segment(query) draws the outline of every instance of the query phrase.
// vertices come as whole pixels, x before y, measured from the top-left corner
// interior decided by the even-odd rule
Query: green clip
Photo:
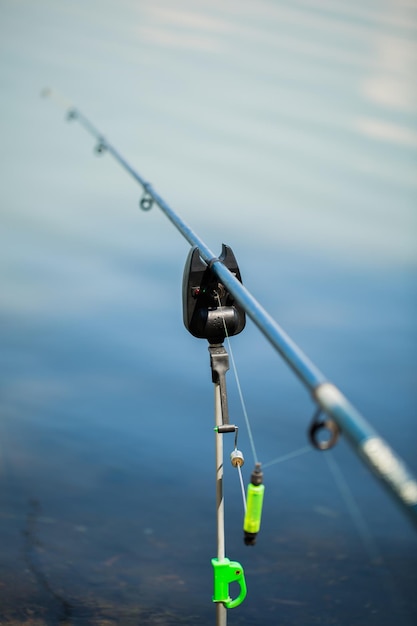
[[[211,560],[214,571],[214,589],[213,602],[222,602],[227,609],[235,608],[241,604],[246,597],[247,589],[243,569],[240,563],[234,561],[230,561],[228,558],[220,559],[215,558]],[[238,582],[240,589],[240,594],[233,600],[229,594],[229,584],[233,582]]]

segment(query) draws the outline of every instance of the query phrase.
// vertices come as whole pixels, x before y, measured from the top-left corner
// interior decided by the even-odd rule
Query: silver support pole
[[[225,558],[225,542],[224,519],[223,475],[223,434],[215,432],[216,466],[216,501],[217,523],[217,557],[219,561]],[[214,387],[215,419],[215,426],[220,426],[223,424],[220,386],[220,382],[215,382]],[[227,610],[222,602],[216,602],[216,626],[227,626]]]

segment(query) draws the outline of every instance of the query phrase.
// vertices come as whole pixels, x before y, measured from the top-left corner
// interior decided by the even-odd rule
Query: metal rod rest
[[[417,481],[405,464],[390,447],[376,432],[333,384],[329,383],[325,376],[309,359],[234,275],[226,268],[199,237],[105,138],[78,109],[70,106],[67,110],[69,118],[77,120],[99,143],[100,147],[110,153],[115,159],[142,187],[192,247],[197,246],[202,259],[211,266],[216,275],[243,308],[255,324],[311,393],[314,400],[322,409],[329,416],[336,422],[359,457],[381,481],[395,500],[417,526]],[[53,97],[53,91],[45,94]]]
[[[225,538],[224,515],[223,475],[224,471],[223,464],[223,435],[215,433],[216,469],[216,507],[217,529],[217,559],[221,562],[225,557]],[[215,424],[215,426],[221,426],[223,423],[223,415],[220,384],[217,381],[214,385]],[[216,606],[216,626],[227,626],[227,610],[223,603],[217,601]]]

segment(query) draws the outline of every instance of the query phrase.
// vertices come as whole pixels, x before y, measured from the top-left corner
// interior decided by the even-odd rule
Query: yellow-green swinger
[[[246,503],[246,511],[244,519],[244,543],[247,545],[255,545],[256,541],[256,536],[260,529],[263,502],[265,486],[263,484],[263,476],[260,463],[256,463],[255,468],[251,476],[251,481],[248,485]]]

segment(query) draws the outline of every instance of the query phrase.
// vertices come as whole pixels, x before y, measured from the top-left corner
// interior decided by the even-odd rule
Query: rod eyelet
[[[140,208],[145,211],[147,211],[151,210],[154,201],[152,197],[148,194],[145,194],[141,199],[139,205],[140,203]]]
[[[309,428],[308,433],[309,439],[312,445],[317,449],[323,451],[333,448],[337,443],[340,433],[340,429],[336,422],[328,418],[322,419],[316,414]],[[327,438],[320,438],[320,435],[327,434]]]
[[[101,141],[99,141],[95,147],[95,149],[94,150],[97,155],[102,155],[105,153],[106,149],[106,145]]]

